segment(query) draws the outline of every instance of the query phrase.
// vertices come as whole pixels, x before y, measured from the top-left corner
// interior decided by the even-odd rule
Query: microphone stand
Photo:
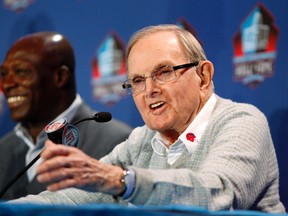
[[[10,180],[0,192],[0,198],[2,197],[11,185],[15,182],[30,168],[40,157],[40,156],[44,149],[28,164],[28,165],[23,168],[25,169],[23,169],[15,176]]]

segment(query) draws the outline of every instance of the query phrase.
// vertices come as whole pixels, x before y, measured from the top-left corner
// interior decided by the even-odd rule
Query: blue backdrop
[[[287,86],[288,64],[287,60],[288,52],[288,30],[287,25],[288,4],[287,0],[205,0],[67,0],[34,0],[25,8],[16,11],[3,4],[8,1],[2,0],[0,4],[0,61],[2,62],[6,52],[13,42],[22,35],[33,32],[45,30],[57,31],[67,36],[75,49],[77,64],[77,74],[78,90],[87,103],[99,111],[108,111],[112,113],[113,117],[125,121],[134,127],[143,124],[131,97],[123,95],[112,103],[104,103],[94,97],[92,83],[92,70],[93,60],[103,45],[107,45],[107,38],[112,32],[118,42],[118,48],[126,44],[131,33],[147,25],[165,23],[176,23],[184,19],[192,28],[204,47],[208,58],[215,64],[214,84],[216,93],[223,97],[230,98],[236,101],[254,104],[267,116],[270,126],[279,162],[280,172],[280,187],[281,199],[288,209],[288,190],[286,186],[288,179],[287,158],[288,148],[288,97]],[[263,21],[274,31],[274,35],[268,39],[276,47],[270,49],[274,55],[272,73],[266,76],[260,76],[263,80],[255,86],[251,87],[236,79],[234,75],[235,67],[233,61],[239,51],[239,41],[235,42],[238,34],[249,22],[249,16],[260,8],[264,14]],[[14,126],[5,103],[0,92],[0,136],[4,134]],[[249,61],[245,63],[249,66]]]

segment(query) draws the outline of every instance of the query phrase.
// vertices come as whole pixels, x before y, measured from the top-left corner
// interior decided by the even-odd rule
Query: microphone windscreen
[[[99,112],[95,114],[94,118],[96,122],[107,122],[111,120],[112,118],[112,117],[111,113],[107,112]]]

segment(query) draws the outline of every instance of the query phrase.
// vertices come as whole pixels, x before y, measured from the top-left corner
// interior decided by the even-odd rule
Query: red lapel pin
[[[186,139],[192,142],[194,142],[194,141],[196,137],[193,133],[187,133],[186,135]]]

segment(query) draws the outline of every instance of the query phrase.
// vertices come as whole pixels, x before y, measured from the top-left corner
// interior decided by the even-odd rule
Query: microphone
[[[78,142],[79,136],[79,132],[76,126],[74,126],[84,121],[90,120],[94,120],[97,122],[101,123],[110,121],[112,118],[111,114],[108,112],[99,112],[94,115],[94,116],[82,119],[72,124],[69,124],[66,119],[66,118],[57,119],[54,121],[48,124],[45,128],[46,134],[47,134],[49,139],[55,143],[59,144],[63,144],[68,146],[72,146],[76,147]]]
[[[45,131],[49,139],[55,143],[60,144],[62,144],[76,147],[78,142],[79,137],[79,133],[78,129],[75,125],[88,120],[95,120],[96,122],[103,123],[110,121],[112,119],[112,115],[108,112],[99,112],[94,115],[94,116],[82,119],[72,124],[69,124],[65,118],[58,119],[50,123],[45,127]],[[44,149],[26,166],[25,166],[23,170],[22,170],[3,187],[0,192],[0,199],[15,181],[16,182],[34,163],[39,159],[41,154],[45,149]]]
[[[97,122],[101,123],[110,121],[112,118],[112,117],[111,113],[107,112],[99,112],[94,115],[94,116],[83,119],[78,121],[72,124],[75,125],[81,122],[88,120],[95,120]]]

